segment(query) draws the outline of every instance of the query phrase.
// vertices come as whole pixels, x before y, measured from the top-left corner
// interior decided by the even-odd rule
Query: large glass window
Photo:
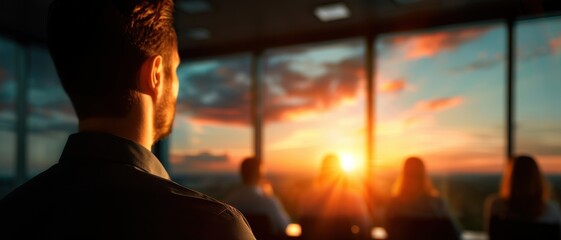
[[[454,215],[461,223],[466,230],[482,230],[483,201],[489,194],[496,192],[505,158],[505,76],[506,32],[503,24],[482,24],[478,25],[449,27],[417,32],[400,33],[381,35],[376,42],[377,73],[375,82],[376,124],[374,172],[377,197],[379,206],[383,206],[389,195],[391,187],[401,169],[405,159],[409,156],[417,156],[424,160],[428,171],[440,193],[448,202]]]
[[[30,50],[28,94],[27,146],[26,147],[28,162],[28,173],[30,177],[46,169],[57,162],[69,135],[77,131],[77,119],[70,101],[63,89],[59,80],[51,58],[47,50],[43,48],[31,47]]]
[[[515,84],[516,88],[515,100],[516,104],[515,112],[516,116],[516,152],[532,154],[536,156],[545,171],[557,173],[561,172],[561,109],[558,105],[561,101],[561,78],[561,31],[561,17],[522,21],[518,22],[515,29],[516,35],[516,80]]]
[[[561,100],[561,17],[552,17],[517,22],[515,26],[515,40],[516,44],[515,59],[515,102],[516,136],[515,141],[516,153],[532,154],[536,158],[542,170],[550,175],[550,181],[555,189],[556,197],[560,197],[561,191],[561,150],[561,108],[559,104]]]
[[[347,167],[355,175],[363,174],[364,167],[365,139],[366,83],[364,77],[364,40],[348,40],[329,43],[274,49],[267,52],[264,57],[264,67],[262,87],[262,93],[264,117],[264,161],[273,185],[290,213],[294,213],[299,197],[312,182],[312,178],[318,175],[322,159],[328,154],[337,154],[345,163]]]
[[[250,111],[251,85],[250,71],[251,59],[249,54],[202,61],[182,63],[178,70],[180,87],[177,105],[177,109],[171,142],[170,164],[172,177],[177,181],[187,186],[204,192],[218,198],[223,197],[236,181],[231,179],[238,179],[238,166],[242,159],[253,154],[251,115]]]
[[[0,115],[0,137],[1,141],[0,148],[0,178],[13,177],[15,173],[16,151],[16,95],[17,91],[16,72],[17,53],[18,47],[15,43],[4,38],[0,38]]]

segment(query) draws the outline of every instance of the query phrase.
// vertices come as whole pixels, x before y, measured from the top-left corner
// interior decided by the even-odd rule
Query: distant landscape
[[[483,207],[486,198],[498,191],[501,179],[501,174],[464,174],[462,175],[442,175],[432,176],[433,181],[440,193],[447,201],[452,214],[465,230],[478,231],[483,231]],[[240,185],[240,178],[234,173],[230,174],[178,176],[174,178],[177,182],[191,188],[209,195],[219,200],[223,199],[234,189]],[[276,193],[283,203],[288,213],[296,220],[296,211],[299,199],[313,183],[313,178],[309,176],[298,176],[272,175],[267,177],[273,186]],[[378,180],[371,191],[370,197],[364,197],[372,200],[370,206],[374,224],[384,226],[383,212],[389,198],[389,190],[394,179],[385,178]],[[557,200],[561,194],[561,175],[548,175],[547,179],[551,186],[552,199]]]

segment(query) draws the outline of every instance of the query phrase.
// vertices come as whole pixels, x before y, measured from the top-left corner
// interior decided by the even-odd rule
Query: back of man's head
[[[167,73],[172,71],[170,62],[172,53],[177,49],[177,40],[175,31],[173,27],[173,0],[55,0],[50,7],[48,22],[48,35],[49,49],[52,56],[63,87],[71,99],[79,119],[85,119],[95,117],[123,117],[129,112],[134,104],[138,101],[134,92],[138,90],[137,81],[139,70],[144,60],[160,54],[164,60]]]
[[[242,180],[245,185],[256,185],[258,184],[261,177],[261,162],[253,158],[245,158],[241,165],[241,172]]]

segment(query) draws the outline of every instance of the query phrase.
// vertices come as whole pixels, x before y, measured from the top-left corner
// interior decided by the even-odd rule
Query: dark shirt
[[[59,162],[47,170],[16,189],[0,201],[0,239],[59,239],[63,238],[82,239],[86,238],[93,239],[255,239],[242,214],[234,208],[202,194],[183,187],[169,180],[168,174],[155,156],[144,147],[134,142],[108,134],[87,132],[70,135]]]

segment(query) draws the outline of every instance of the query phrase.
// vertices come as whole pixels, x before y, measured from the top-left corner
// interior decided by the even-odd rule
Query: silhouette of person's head
[[[261,161],[259,161],[254,158],[247,158],[243,160],[243,161],[240,168],[241,175],[244,185],[255,186],[259,185],[260,181],[262,177],[262,172]]]
[[[437,192],[433,186],[432,183],[428,177],[423,161],[417,157],[410,157],[406,159],[406,160],[401,174],[394,186],[393,195],[397,197],[401,197],[409,199],[412,199],[419,196],[433,196],[437,194]]]
[[[343,171],[342,172],[341,164],[340,160],[338,156],[334,154],[328,154],[323,158],[322,162],[319,177],[319,181],[322,183],[330,183],[330,182],[338,180],[342,175]]]
[[[178,88],[176,69],[179,62],[176,33],[173,27],[173,17],[174,5],[173,0],[55,0],[50,7],[48,19],[48,46],[63,87],[69,96],[81,124],[83,120],[103,118],[121,119],[131,115],[134,121],[147,121],[153,138],[157,140],[169,134],[173,121]],[[136,117],[142,114],[149,116],[143,119]]]
[[[507,200],[510,212],[522,217],[537,217],[543,210],[544,204],[549,197],[549,193],[546,182],[535,159],[528,155],[519,155],[510,160],[506,166],[500,193],[501,197]]]

